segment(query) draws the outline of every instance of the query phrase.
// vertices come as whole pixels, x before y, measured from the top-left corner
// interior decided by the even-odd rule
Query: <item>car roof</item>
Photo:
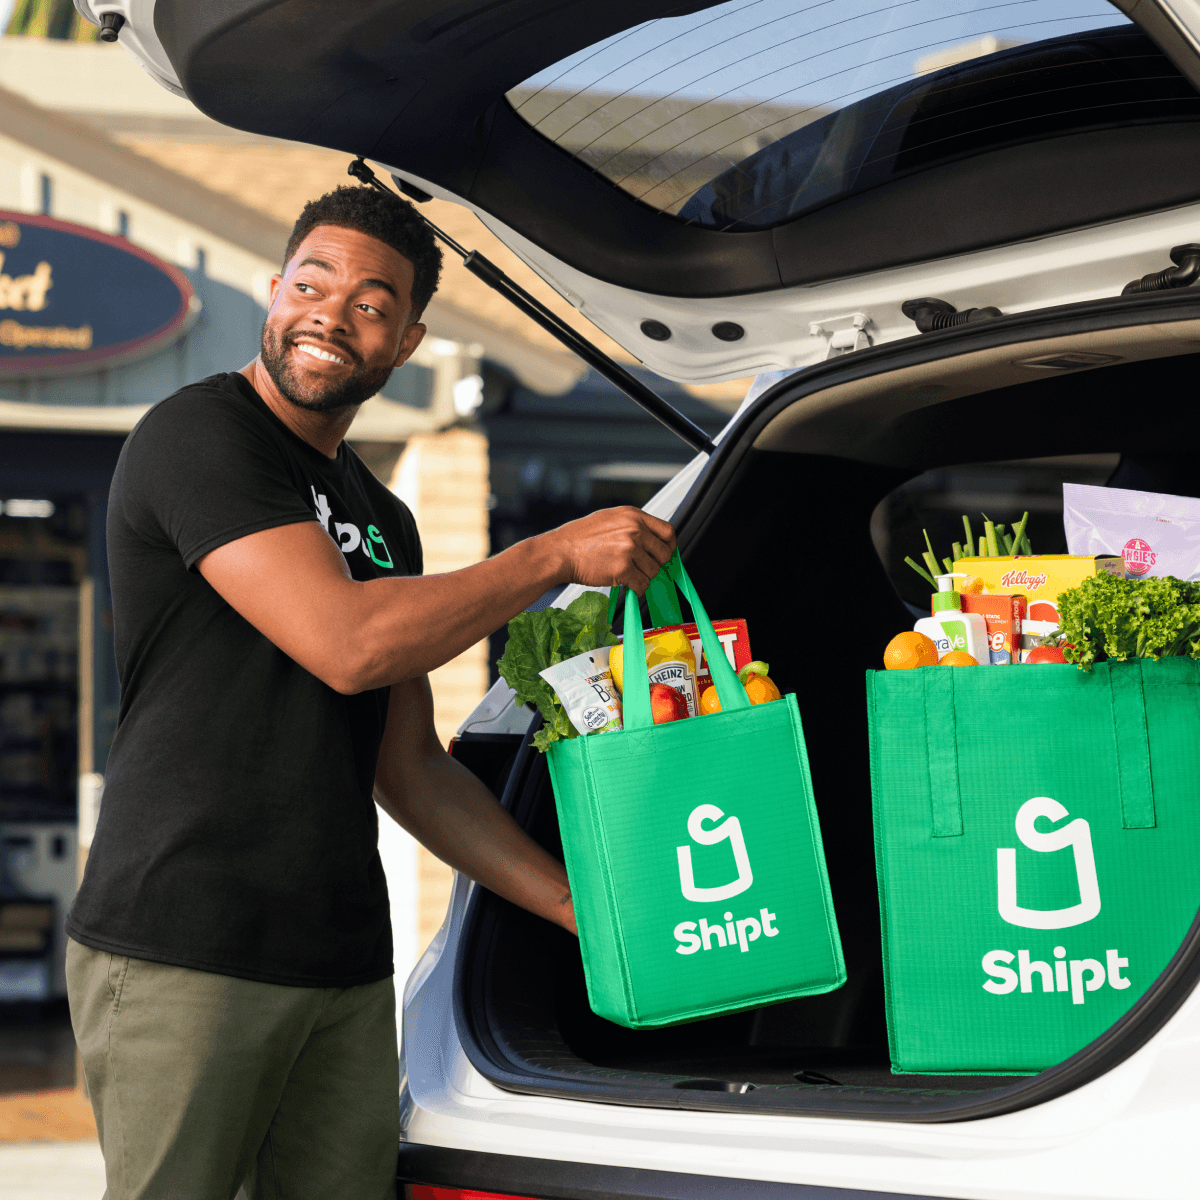
[[[610,58],[648,29],[701,14],[707,26],[731,6],[619,0],[604,5],[523,0],[332,5],[231,0],[216,6],[157,0],[155,29],[186,93],[210,116],[239,128],[368,156],[459,197],[577,270],[619,286],[675,297],[715,297],[760,292],[927,260],[1182,203],[1200,195],[1200,157],[1192,151],[1200,98],[1143,32],[1108,4],[1091,5],[1090,27],[1047,39],[1063,22],[1041,22],[1025,42],[880,89],[768,145],[712,178],[672,213],[618,185],[561,137],[557,141],[523,113],[530,82],[617,44]],[[770,183],[848,115],[854,116],[867,161],[841,169],[833,195],[793,188],[770,196]],[[948,104],[954,116],[923,153],[912,154],[913,129],[933,117],[945,121]],[[1041,104],[1048,111],[1030,114],[992,103],[1005,88],[1019,92],[1017,107]],[[814,5],[796,0],[755,0],[789,8],[792,29]],[[892,23],[921,23],[913,6],[894,3]],[[1148,122],[1155,152],[1145,153]]]

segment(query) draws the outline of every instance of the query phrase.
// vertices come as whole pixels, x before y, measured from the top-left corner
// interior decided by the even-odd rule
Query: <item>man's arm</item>
[[[289,656],[338,692],[349,694],[422,676],[458,655],[513,617],[555,584],[572,582],[603,586],[623,582],[641,594],[675,547],[672,526],[633,507],[604,510],[523,542],[477,565],[439,575],[354,581],[336,544],[314,520],[260,531],[217,548],[199,560],[199,572],[232,607]]]
[[[393,685],[376,775],[375,798],[383,809],[440,859],[506,899],[575,933],[575,920],[565,868],[524,833],[487,788],[469,770],[453,760],[441,746],[434,728],[432,698],[428,680],[423,676]]]

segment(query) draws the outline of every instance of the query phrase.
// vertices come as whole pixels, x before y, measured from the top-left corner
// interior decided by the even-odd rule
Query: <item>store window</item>
[[[88,580],[88,505],[85,497],[24,494],[0,499],[0,1001],[44,1002],[64,994],[64,919],[74,893],[77,874],[76,793],[80,759],[81,599]]]

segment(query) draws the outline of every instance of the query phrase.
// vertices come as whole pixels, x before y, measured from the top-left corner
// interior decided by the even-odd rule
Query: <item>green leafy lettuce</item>
[[[1130,580],[1103,573],[1088,578],[1079,586],[1062,593],[1056,602],[1060,616],[1060,637],[1066,659],[1089,672],[1096,661],[1179,656],[1200,657],[1200,583],[1182,581],[1173,577]]]
[[[499,673],[515,691],[517,703],[533,703],[544,717],[544,726],[533,738],[534,747],[544,753],[555,740],[578,736],[554,690],[538,673],[551,665],[603,646],[618,644],[608,619],[608,596],[587,590],[564,609],[546,608],[539,612],[520,613],[509,622],[507,646],[498,663]]]

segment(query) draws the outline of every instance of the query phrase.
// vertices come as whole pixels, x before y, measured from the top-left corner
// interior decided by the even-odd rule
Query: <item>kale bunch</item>
[[[1183,581],[1172,577],[1132,580],[1101,573],[1086,579],[1082,584],[1061,594],[1056,602],[1060,616],[1059,634],[1066,659],[1089,672],[1096,661],[1181,656],[1200,657],[1200,583]]]
[[[578,735],[555,691],[538,673],[550,666],[585,652],[619,643],[608,620],[608,596],[594,591],[585,591],[564,609],[546,608],[539,612],[522,612],[509,622],[507,648],[498,663],[498,672],[516,692],[516,703],[534,703],[544,718],[544,727],[533,736],[534,747],[544,753],[552,742]]]

